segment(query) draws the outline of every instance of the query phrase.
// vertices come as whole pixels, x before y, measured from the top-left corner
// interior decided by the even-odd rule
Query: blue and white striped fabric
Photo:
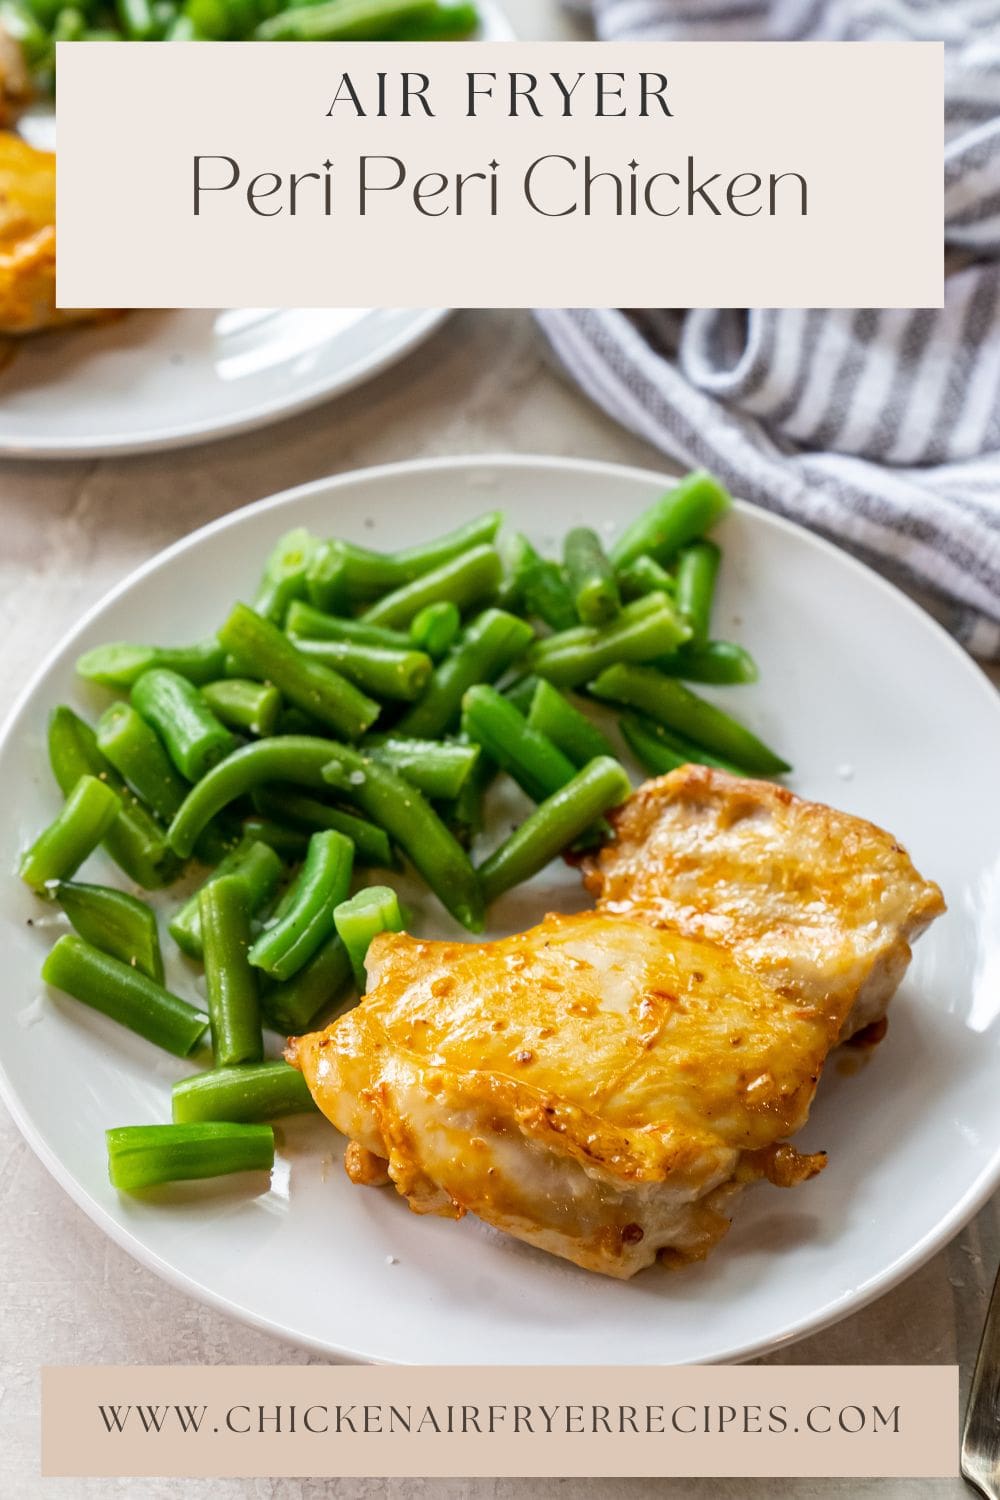
[[[1000,0],[596,0],[589,10],[601,38],[685,40],[944,40],[946,47],[946,239],[951,267],[943,310],[839,310],[539,311],[538,317],[557,354],[586,392],[618,420],[682,462],[712,468],[738,495],[827,533],[898,579],[931,590],[955,605],[954,630],[973,652],[1000,659]]]

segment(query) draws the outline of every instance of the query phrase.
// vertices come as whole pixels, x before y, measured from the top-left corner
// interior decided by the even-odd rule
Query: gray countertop
[[[563,454],[666,467],[649,446],[616,428],[554,373],[528,314],[474,312],[458,314],[425,346],[371,384],[315,412],[244,437],[174,454],[114,461],[0,465],[0,509],[4,538],[0,554],[0,704],[9,705],[48,648],[114,583],[165,545],[233,508],[315,477],[385,461],[442,454],[505,451]],[[229,1320],[166,1285],[111,1243],[64,1194],[32,1154],[5,1113],[0,1111],[0,1258],[5,1280],[0,1332],[0,1494],[12,1500],[44,1495],[78,1498],[111,1495],[167,1500],[179,1495],[297,1499],[305,1496],[477,1497],[512,1500],[534,1497],[764,1497],[959,1497],[969,1492],[956,1481],[541,1481],[63,1480],[44,1483],[38,1478],[39,1367],[47,1363],[308,1363],[310,1355]],[[893,1292],[852,1318],[775,1356],[776,1363],[960,1363],[966,1387],[1000,1250],[1000,1214],[995,1200],[947,1249]],[[522,36],[578,35],[550,0],[508,0],[507,7]]]

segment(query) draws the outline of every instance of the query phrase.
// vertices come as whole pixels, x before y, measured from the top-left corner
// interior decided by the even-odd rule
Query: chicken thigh
[[[415,1211],[458,1218],[467,1211],[532,1244],[614,1277],[628,1277],[666,1250],[680,1261],[702,1257],[728,1228],[726,1209],[741,1184],[763,1176],[787,1186],[822,1168],[824,1157],[802,1157],[783,1141],[803,1124],[831,1038],[821,1012],[787,1002],[717,945],[626,918],[591,912],[548,918],[526,933],[492,943],[429,942],[394,933],[376,938],[369,955],[370,990],[360,1005],[322,1032],[291,1041],[286,1056],[301,1069],[321,1110],[352,1142],[346,1165],[355,1181],[393,1182]]]

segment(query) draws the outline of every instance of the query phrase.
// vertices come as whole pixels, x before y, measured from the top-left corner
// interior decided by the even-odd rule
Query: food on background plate
[[[55,155],[50,152],[37,150],[12,132],[0,131],[0,336],[18,336],[110,316],[93,309],[56,309],[55,301]]]
[[[394,1182],[420,1212],[476,1213],[531,1242],[604,1273],[626,1277],[664,1251],[676,1261],[703,1255],[725,1230],[727,1205],[741,1185],[761,1176],[788,1186],[823,1166],[787,1143],[805,1119],[822,1064],[850,1012],[858,1026],[882,1009],[907,963],[909,941],[943,906],[891,839],[858,820],[804,803],[759,777],[783,775],[788,762],[718,700],[758,675],[744,647],[711,636],[719,547],[706,537],[731,503],[718,481],[695,472],[659,498],[608,548],[590,528],[571,529],[558,556],[544,556],[526,536],[501,537],[502,515],[493,511],[421,545],[384,553],[296,528],[276,540],[251,603],[235,603],[212,637],[184,647],[109,643],[83,653],[77,672],[106,703],[94,728],[65,704],[52,712],[47,748],[64,807],[24,854],[21,874],[39,896],[57,901],[76,932],[59,937],[42,970],[48,983],[176,1055],[214,1064],[174,1085],[172,1125],[124,1127],[108,1135],[112,1180],[121,1190],[267,1165],[274,1140],[258,1127],[313,1105],[298,1069],[271,1055],[285,1037],[319,1104],[351,1139],[346,1165],[356,1182]],[[405,860],[460,928],[483,933],[495,902],[561,856],[582,867],[599,907],[494,943],[424,942],[398,897],[393,876]],[[132,893],[74,877],[99,846],[131,885],[166,894],[187,874],[166,929],[189,961],[204,964],[207,1007],[166,987],[156,910]],[[633,794],[624,749],[653,781]],[[325,1033],[322,1026],[370,984],[368,996]]]
[[[609,816],[615,837],[585,863],[598,910],[576,916],[550,916],[526,933],[492,943],[459,945],[385,934],[369,950],[369,989],[361,1004],[323,1031],[291,1041],[286,1056],[303,1072],[318,1106],[350,1140],[345,1165],[354,1182],[378,1185],[391,1181],[415,1211],[458,1219],[469,1211],[493,1226],[588,1269],[625,1279],[659,1258],[677,1264],[703,1257],[725,1233],[739,1189],[762,1177],[779,1186],[795,1186],[825,1167],[826,1153],[801,1155],[788,1141],[804,1124],[828,1053],[844,1035],[882,1015],[910,960],[909,942],[944,909],[940,891],[919,877],[903,850],[882,830],[771,785],[692,765],[645,785]]]
[[[28,65],[21,45],[0,20],[0,131],[12,127],[33,99],[33,92]]]

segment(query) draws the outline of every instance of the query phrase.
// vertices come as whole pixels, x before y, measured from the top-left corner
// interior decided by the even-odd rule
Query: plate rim
[[[373,312],[399,311],[413,314],[412,322],[403,328],[376,353],[360,356],[339,373],[327,375],[290,397],[272,397],[231,418],[195,420],[159,430],[150,429],[119,442],[99,435],[91,439],[54,439],[46,437],[26,442],[5,437],[0,423],[0,457],[25,461],[115,458],[194,447],[257,430],[305,412],[352,391],[408,356],[442,327],[454,310],[446,308],[369,309]],[[218,314],[219,309],[163,309],[167,311]],[[86,336],[86,329],[55,331],[62,336]],[[150,309],[132,309],[140,313]]]
[[[17,730],[23,713],[54,664],[110,605],[149,575],[210,536],[240,523],[248,515],[283,509],[317,493],[428,471],[501,468],[584,473],[673,487],[680,476],[649,467],[560,455],[485,452],[434,456],[377,464],[328,475],[257,500],[222,515],[155,553],[102,595],[52,647],[18,695],[0,727],[0,756]],[[225,1314],[296,1347],[346,1363],[412,1363],[337,1344],[296,1331],[207,1286],[172,1265],[105,1209],[49,1148],[21,1103],[18,1091],[0,1056],[0,1097],[28,1145],[63,1190],[112,1241],[170,1285]],[[690,1364],[740,1363],[790,1347],[872,1304],[923,1266],[964,1228],[1000,1187],[1000,1141],[989,1160],[950,1211],[914,1245],[865,1283],[814,1313],[782,1326],[773,1335],[707,1353]],[[736,498],[734,508],[759,523],[795,535],[867,578],[938,636],[977,689],[986,691],[996,709],[997,691],[976,662],[938,620],[889,579],[825,537],[788,518]]]

